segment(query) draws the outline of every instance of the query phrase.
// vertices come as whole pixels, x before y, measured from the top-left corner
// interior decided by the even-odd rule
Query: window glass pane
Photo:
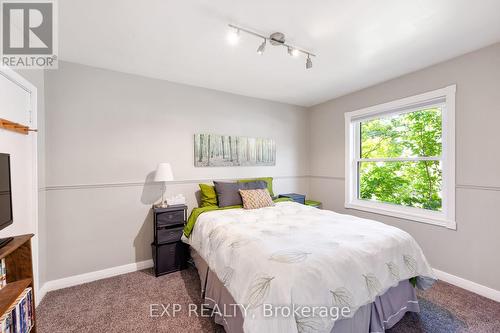
[[[359,162],[359,199],[389,203],[437,211],[441,211],[442,205],[441,191],[442,181],[442,167],[440,161],[391,161],[387,162]]]
[[[442,148],[442,125],[441,108],[437,107],[414,112],[383,117],[362,122],[360,126],[361,134],[361,158],[386,158],[409,157],[427,157],[440,156]]]

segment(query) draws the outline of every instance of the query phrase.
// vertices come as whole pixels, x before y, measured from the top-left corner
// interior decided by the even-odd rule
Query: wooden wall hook
[[[38,132],[37,131],[36,129],[31,129],[27,126],[17,123],[4,119],[0,118],[0,128],[16,132],[21,134],[28,135],[30,131],[34,132]]]

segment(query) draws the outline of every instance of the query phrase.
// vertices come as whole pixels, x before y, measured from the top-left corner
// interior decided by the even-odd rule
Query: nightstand
[[[153,208],[154,224],[154,238],[152,246],[155,276],[158,276],[181,270],[187,267],[188,253],[188,246],[181,241],[181,238],[187,217],[187,206],[183,205],[176,205],[163,208]]]
[[[318,201],[310,200],[306,200],[306,199],[305,195],[294,193],[290,193],[286,194],[280,194],[279,197],[282,197],[289,198],[295,202],[309,206],[315,207],[316,208],[320,208],[322,207],[322,203]]]
[[[279,197],[284,197],[289,198],[295,202],[302,204],[305,204],[305,195],[294,193],[290,193],[286,194],[280,194]]]

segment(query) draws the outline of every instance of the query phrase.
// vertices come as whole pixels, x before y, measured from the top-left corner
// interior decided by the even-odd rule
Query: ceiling
[[[59,0],[59,41],[60,59],[73,62],[249,96],[305,106],[310,106],[431,65],[500,41],[500,0],[308,0],[249,0],[245,1],[225,0],[146,0]],[[316,53],[312,69],[306,70],[304,57],[294,58],[287,56],[285,48],[268,46],[262,57],[255,52],[262,40],[244,34],[237,46],[230,46],[226,40],[228,22],[268,35],[276,31],[285,32],[288,42]]]

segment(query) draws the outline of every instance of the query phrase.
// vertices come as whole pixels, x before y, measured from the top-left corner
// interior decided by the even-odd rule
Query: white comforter
[[[281,313],[280,318],[268,318],[270,305],[289,307],[292,311],[301,305],[312,311],[322,311],[320,307],[350,307],[350,317],[361,306],[373,302],[374,298],[402,280],[417,276],[433,278],[433,272],[416,241],[407,233],[397,228],[374,221],[314,208],[290,202],[283,202],[271,207],[254,210],[235,209],[207,212],[200,215],[188,242],[202,257],[225,285],[237,303],[244,305],[244,331],[248,333],[281,332],[330,332],[337,317],[325,317],[324,311],[313,316]]]

